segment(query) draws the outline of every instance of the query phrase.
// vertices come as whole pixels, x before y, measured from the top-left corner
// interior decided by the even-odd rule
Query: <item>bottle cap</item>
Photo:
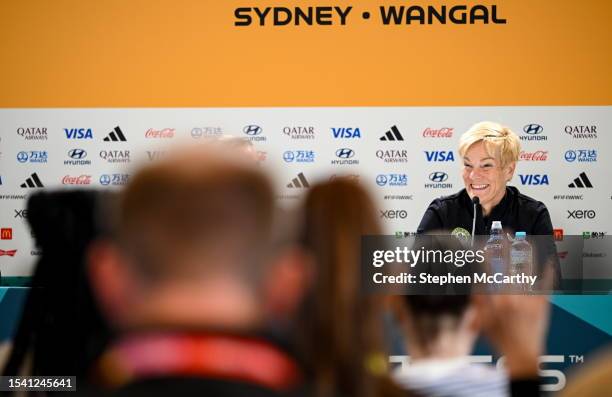
[[[492,224],[492,229],[501,229],[502,227],[501,221],[493,221]]]
[[[515,233],[515,237],[517,238],[519,237],[523,238],[526,237],[526,232],[522,231],[519,231]]]

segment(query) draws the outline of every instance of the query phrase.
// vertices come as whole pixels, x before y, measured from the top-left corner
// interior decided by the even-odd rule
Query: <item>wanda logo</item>
[[[548,151],[544,151],[541,150],[533,152],[529,152],[521,151],[521,152],[519,156],[519,160],[524,161],[546,161],[548,158]]]

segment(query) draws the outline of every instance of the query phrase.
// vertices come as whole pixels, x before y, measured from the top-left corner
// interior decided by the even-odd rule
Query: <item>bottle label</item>
[[[516,251],[511,253],[511,265],[514,266],[518,266],[525,265],[529,262],[531,261],[530,253],[528,252],[527,252]]]

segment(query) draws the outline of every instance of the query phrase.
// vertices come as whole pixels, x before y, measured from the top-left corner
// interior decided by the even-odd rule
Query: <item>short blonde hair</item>
[[[470,147],[478,142],[483,141],[486,152],[495,159],[499,159],[501,167],[504,168],[510,163],[518,161],[521,148],[518,136],[511,130],[507,127],[495,122],[484,121],[475,124],[460,137],[459,148],[459,155],[463,158]]]

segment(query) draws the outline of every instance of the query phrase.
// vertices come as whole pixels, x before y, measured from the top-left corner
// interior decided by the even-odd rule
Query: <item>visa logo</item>
[[[80,129],[72,128],[70,129],[64,128],[64,130],[68,139],[92,139],[93,137],[92,129],[91,128],[87,129],[81,128]]]
[[[347,128],[341,127],[343,128],[331,128],[334,136],[334,138],[361,138],[360,128],[350,128],[352,127]]]
[[[425,151],[426,158],[428,162],[434,161],[439,162],[450,161],[454,161],[454,155],[452,151]]]
[[[519,175],[520,179],[522,185],[549,185],[549,182],[548,177],[545,173],[544,175],[540,174],[528,174],[524,175]]]

